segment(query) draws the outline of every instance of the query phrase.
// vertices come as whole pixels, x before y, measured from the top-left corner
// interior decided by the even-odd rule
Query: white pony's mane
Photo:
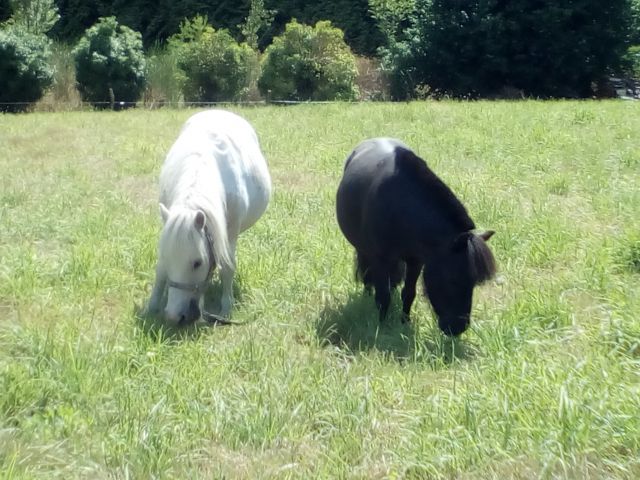
[[[214,162],[198,154],[194,154],[175,165],[180,167],[175,183],[172,188],[173,196],[170,209],[173,213],[163,228],[162,238],[174,242],[182,242],[186,233],[188,239],[194,238],[194,222],[196,211],[200,210],[205,214],[207,226],[213,241],[212,248],[216,263],[220,267],[233,267],[234,261],[229,251],[229,246],[226,217],[226,210],[224,186],[215,167]]]

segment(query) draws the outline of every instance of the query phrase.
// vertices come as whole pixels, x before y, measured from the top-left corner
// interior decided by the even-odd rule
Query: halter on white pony
[[[254,130],[244,119],[232,113],[220,110],[213,110],[195,114],[187,122],[164,162],[160,177],[160,205],[164,226],[160,238],[156,280],[149,304],[149,312],[159,312],[164,306],[165,316],[170,323],[189,323],[199,318],[203,309],[203,294],[211,279],[215,267],[219,267],[222,285],[221,312],[223,316],[229,315],[233,301],[232,283],[235,271],[235,252],[238,235],[256,222],[266,209],[271,193],[270,176]]]
[[[206,278],[204,281],[196,283],[185,283],[173,281],[169,277],[167,284],[169,288],[174,288],[195,294],[203,294],[208,286],[213,274],[216,264],[213,249],[213,241],[208,227],[204,224],[203,229],[203,234],[207,248],[207,255],[208,269]]]

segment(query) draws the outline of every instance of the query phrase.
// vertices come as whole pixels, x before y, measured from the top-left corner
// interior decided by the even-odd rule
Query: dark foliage
[[[10,0],[0,0],[0,22],[2,22],[8,19],[11,15],[12,11],[10,3]]]
[[[266,0],[265,5],[268,9],[275,10],[276,14],[271,28],[264,38],[262,47],[271,42],[273,36],[281,34],[284,30],[285,26],[291,19],[295,19],[301,23],[308,24],[315,24],[319,21],[330,20],[332,24],[344,32],[346,42],[356,53],[364,55],[373,55],[378,47],[384,43],[384,38],[375,21],[370,15],[368,0],[340,0],[320,1],[298,0]]]
[[[634,45],[640,45],[640,0],[631,0],[631,21],[630,42]]]
[[[61,40],[72,41],[77,40],[98,18],[114,15],[120,23],[140,32],[145,46],[165,41],[168,37],[178,32],[181,21],[198,15],[207,16],[214,29],[226,29],[237,39],[241,39],[239,26],[247,16],[251,5],[251,0],[222,1],[206,0],[187,0],[176,2],[169,0],[154,1],[150,0],[56,0],[61,17],[52,34]],[[382,44],[383,38],[368,10],[368,0],[329,0],[320,2],[305,0],[265,0],[265,7],[276,12],[272,26],[265,33],[260,45],[264,49],[271,41],[273,37],[282,33],[286,24],[294,17],[302,23],[313,24],[321,20],[329,20],[344,31],[347,43],[357,52],[365,54],[373,54],[378,46]]]
[[[417,0],[412,26],[403,40],[387,51],[387,61],[394,75],[395,96],[401,98],[414,96],[416,87],[426,84],[428,92],[463,97],[501,96],[505,91],[519,91],[528,96],[545,97],[587,97],[593,94],[593,88],[609,73],[619,69],[624,55],[631,12],[629,0],[561,0],[553,2],[538,0]]]

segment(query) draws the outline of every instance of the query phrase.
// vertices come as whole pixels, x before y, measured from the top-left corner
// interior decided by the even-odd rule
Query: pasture
[[[160,226],[157,183],[161,161],[191,110],[59,113],[0,116],[0,470],[5,478],[639,478],[640,470],[640,104],[613,102],[459,102],[234,108],[254,125],[271,170],[275,193],[264,217],[240,237],[233,318],[247,325],[168,330],[138,315],[150,295]],[[399,294],[395,295],[388,321],[379,325],[373,300],[353,280],[353,251],[339,231],[335,218],[335,195],[345,157],[360,140],[375,136],[397,136],[414,149],[462,200],[478,227],[497,230],[490,243],[499,266],[496,280],[476,289],[470,329],[455,342],[441,336],[424,297],[415,298],[411,325],[401,324]],[[207,298],[219,298],[217,280]]]

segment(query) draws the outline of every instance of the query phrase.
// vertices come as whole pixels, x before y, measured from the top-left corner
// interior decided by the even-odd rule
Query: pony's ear
[[[200,210],[198,210],[195,217],[194,222],[194,227],[199,231],[203,229],[205,224],[206,218],[204,213]]]
[[[495,231],[491,230],[487,230],[478,234],[476,234],[486,242],[495,234]]]
[[[169,211],[163,203],[159,203],[161,217],[164,224],[168,220],[169,216]]]

